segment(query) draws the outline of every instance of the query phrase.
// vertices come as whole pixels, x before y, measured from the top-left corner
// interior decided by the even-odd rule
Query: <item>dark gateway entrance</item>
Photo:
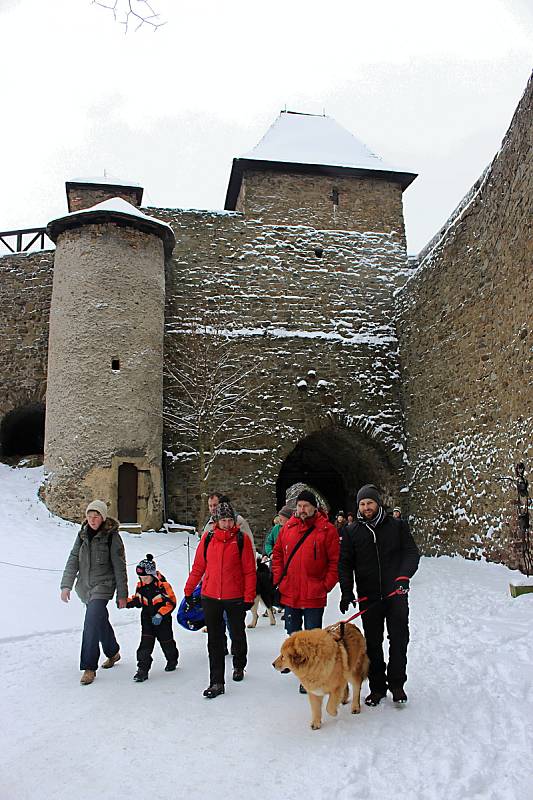
[[[395,502],[401,485],[401,467],[392,464],[387,454],[377,442],[368,439],[358,432],[349,429],[329,428],[314,433],[299,442],[285,460],[281,468],[276,486],[276,499],[278,508],[285,504],[287,490],[296,483],[301,483],[314,487],[327,500],[332,514],[340,510],[347,511],[354,510],[356,493],[361,486],[367,483],[375,483],[382,493],[385,501]]]
[[[7,458],[13,458],[30,455],[42,455],[44,451],[45,417],[45,405],[41,403],[34,403],[13,410],[4,416],[0,424],[0,456]]]
[[[120,523],[137,523],[137,518],[138,477],[138,471],[135,465],[131,463],[124,463],[119,466],[118,473],[118,515]]]

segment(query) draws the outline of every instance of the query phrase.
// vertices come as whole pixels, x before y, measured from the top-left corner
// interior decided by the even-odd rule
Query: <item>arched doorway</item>
[[[44,454],[45,408],[44,403],[33,403],[10,411],[4,416],[0,424],[0,455],[5,458],[15,458],[23,456]]]
[[[346,512],[355,509],[355,499],[358,488],[367,483],[374,483],[382,493],[384,502],[390,504],[397,502],[402,476],[400,464],[394,464],[392,458],[379,443],[366,437],[358,431],[333,427],[320,430],[299,441],[287,456],[280,470],[276,485],[277,508],[285,504],[287,492],[294,484],[302,483],[315,488],[326,500],[332,514],[341,509]]]

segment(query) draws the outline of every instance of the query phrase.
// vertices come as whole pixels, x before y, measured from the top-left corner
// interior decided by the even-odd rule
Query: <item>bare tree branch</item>
[[[166,24],[166,21],[161,20],[159,13],[155,11],[151,4],[146,0],[109,0],[109,2],[104,2],[104,0],[92,0],[92,4],[99,6],[112,12],[114,20],[117,24],[124,26],[125,33],[127,33],[131,25],[135,25],[134,30],[137,31],[144,25],[152,27],[154,31]]]
[[[237,340],[209,325],[195,324],[169,332],[168,338],[165,375],[165,395],[164,420],[174,439],[173,446],[193,453],[197,463],[199,504],[196,524],[201,525],[205,518],[207,507],[208,481],[213,464],[224,455],[222,451],[241,445],[256,434],[256,424],[252,416],[246,413],[249,397],[260,388],[255,380],[249,382],[258,368],[248,362],[243,366]]]

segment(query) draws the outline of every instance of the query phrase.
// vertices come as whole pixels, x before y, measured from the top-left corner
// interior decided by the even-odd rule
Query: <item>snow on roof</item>
[[[290,171],[336,175],[346,174],[358,177],[370,177],[399,183],[404,191],[416,177],[415,173],[399,170],[384,161],[359,140],[330,117],[287,111],[282,111],[258,144],[250,151],[233,161],[225,202],[225,210],[235,210],[241,186],[244,171],[248,169]]]
[[[241,157],[246,159],[342,167],[396,171],[394,167],[390,166],[374,153],[362,142],[338,123],[332,117],[285,111],[283,110],[257,145]]]
[[[126,187],[137,188],[143,188],[141,184],[115,176],[105,175],[106,176],[88,177],[78,177],[67,180],[66,183],[81,184],[87,184],[106,185]]]
[[[55,243],[58,233],[68,228],[75,227],[78,221],[82,224],[92,222],[99,222],[109,214],[110,221],[115,220],[135,219],[140,223],[139,227],[146,229],[160,236],[164,242],[166,252],[169,256],[175,243],[175,237],[171,226],[165,222],[145,214],[133,205],[121,198],[113,197],[88,208],[67,213],[63,216],[50,222],[47,227],[47,233]]]
[[[83,215],[105,212],[110,212],[117,213],[124,216],[135,217],[163,227],[172,230],[170,225],[154,217],[149,216],[145,214],[132,204],[121,198],[115,197],[106,200],[87,208],[78,211],[70,212],[60,219],[66,219],[70,217],[79,217]]]

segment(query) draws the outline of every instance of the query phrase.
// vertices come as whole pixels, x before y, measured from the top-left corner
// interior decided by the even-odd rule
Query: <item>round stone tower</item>
[[[170,226],[146,215],[122,198],[111,198],[89,208],[82,208],[48,224],[48,234],[56,245],[50,318],[45,437],[45,473],[44,498],[51,511],[69,519],[79,519],[88,500],[97,497],[107,501],[110,515],[125,523],[139,523],[143,529],[160,526],[163,518],[162,463],[162,417],[163,349],[165,290],[165,259],[171,255],[175,240]]]

